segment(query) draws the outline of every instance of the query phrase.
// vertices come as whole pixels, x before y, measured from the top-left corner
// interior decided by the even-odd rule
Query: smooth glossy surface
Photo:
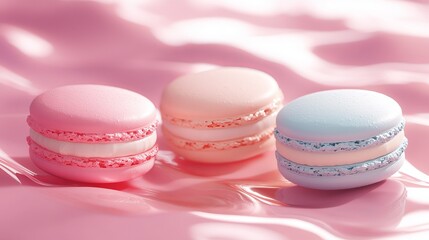
[[[429,103],[429,42],[427,33],[429,18],[425,1],[355,1],[333,0],[328,4],[324,1],[285,1],[281,0],[247,1],[165,1],[63,1],[45,0],[32,4],[14,0],[3,0],[0,6],[0,165],[10,167],[0,170],[0,239],[92,240],[201,239],[287,240],[292,239],[427,239],[429,232],[429,166],[428,161]],[[31,100],[44,90],[66,84],[89,83],[107,84],[133,90],[142,94],[158,104],[162,90],[169,82],[183,74],[207,70],[215,66],[238,66],[260,69],[273,76],[286,94],[286,102],[312,92],[337,88],[361,88],[380,92],[394,98],[402,107],[407,122],[406,135],[410,142],[405,163],[399,172],[385,181],[368,186],[349,190],[327,191],[306,189],[287,182],[278,172],[273,151],[249,161],[210,166],[182,161],[176,158],[160,135],[161,154],[152,170],[143,177],[121,184],[76,184],[48,175],[33,165],[29,159],[26,138],[28,130],[25,120]]]

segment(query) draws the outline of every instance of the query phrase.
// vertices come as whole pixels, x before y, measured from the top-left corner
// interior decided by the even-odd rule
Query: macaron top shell
[[[70,85],[49,90],[35,98],[30,107],[30,115],[31,121],[38,125],[39,128],[53,130],[57,130],[84,133],[114,133],[138,129],[153,123],[156,119],[156,109],[151,101],[137,93],[127,90],[109,86],[97,85]]]
[[[277,119],[277,130],[283,135],[296,140],[312,142],[334,142],[349,141],[367,139],[373,137],[389,130],[399,125],[403,120],[401,108],[397,102],[388,96],[375,92],[365,90],[345,89],[318,92],[307,95],[294,100],[284,107],[279,113]]]
[[[282,99],[282,95],[276,82],[272,77],[267,74],[260,71],[246,68],[228,67],[184,76],[177,79],[167,86],[163,94],[161,105],[161,110],[164,115],[173,116],[177,118],[197,120],[208,120],[219,119],[238,116],[254,112],[272,103],[275,98]]]

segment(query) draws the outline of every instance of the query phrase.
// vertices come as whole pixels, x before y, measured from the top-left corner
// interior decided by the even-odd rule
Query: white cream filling
[[[188,140],[201,141],[221,141],[231,139],[241,138],[251,136],[259,133],[275,126],[277,112],[274,112],[265,118],[252,124],[236,127],[223,128],[205,129],[190,128],[178,126],[172,124],[167,121],[163,121],[163,125],[170,133],[174,135]]]
[[[33,130],[30,130],[30,136],[32,140],[41,146],[45,148],[54,152],[59,153],[63,155],[70,155],[80,157],[100,157],[105,158],[126,156],[133,155],[141,153],[150,149],[155,145],[157,138],[156,132],[153,133],[145,138],[134,141],[121,143],[81,143],[69,142],[61,141],[46,137],[38,133]]]

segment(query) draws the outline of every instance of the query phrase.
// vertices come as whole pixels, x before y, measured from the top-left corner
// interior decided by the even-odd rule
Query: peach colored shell
[[[124,132],[141,128],[152,124],[156,118],[156,109],[150,100],[134,92],[127,90],[109,86],[97,85],[70,85],[49,90],[35,98],[30,107],[30,116],[33,123],[40,131],[45,130],[57,130],[82,133],[99,133],[97,134]]]
[[[214,120],[245,115],[256,111],[272,103],[275,98],[283,99],[283,97],[275,80],[267,74],[260,71],[251,69],[234,67],[229,67],[188,75],[178,78],[166,87],[163,93],[160,108],[164,118],[176,118],[190,120]]]
[[[177,153],[188,160],[199,162],[212,163],[234,162],[252,157],[272,149],[274,145],[273,135],[274,121],[272,121],[272,126],[266,126],[258,132],[249,132],[238,127],[254,125],[258,126],[262,120],[276,113],[282,107],[283,95],[274,79],[269,75],[258,70],[234,67],[227,67],[204,72],[182,76],[171,83],[165,88],[161,101],[161,111],[164,123],[163,130],[166,140],[170,143],[170,147]],[[192,129],[208,129],[198,141],[190,139]],[[228,131],[237,135],[231,134],[225,134],[224,139],[211,140],[212,134],[216,135],[220,131]],[[168,129],[174,129],[181,135],[175,135]]]
[[[239,146],[240,147],[231,147],[221,150],[193,150],[181,147],[174,144],[170,144],[170,148],[176,153],[183,157],[187,160],[204,163],[217,164],[233,162],[251,158],[257,155],[273,150],[275,142],[274,138],[272,136],[264,141],[259,141],[252,144]],[[165,137],[171,141],[174,141],[178,138],[165,131],[164,130]],[[236,143],[232,143],[233,146]]]

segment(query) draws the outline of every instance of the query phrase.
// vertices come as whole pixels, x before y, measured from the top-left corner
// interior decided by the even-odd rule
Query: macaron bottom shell
[[[121,182],[129,180],[140,176],[144,174],[150,170],[154,166],[155,157],[137,165],[114,168],[86,168],[75,166],[70,166],[61,164],[54,161],[47,160],[35,153],[34,151],[30,150],[30,157],[37,167],[51,174],[62,178],[79,182],[94,183],[108,183]]]
[[[363,173],[359,173],[350,175],[334,176],[315,176],[300,174],[292,171],[281,165],[280,162],[281,161],[278,157],[278,167],[281,174],[288,180],[300,186],[308,188],[324,190],[335,190],[355,188],[364,186],[376,183],[386,179],[398,171],[405,161],[405,153],[403,153],[399,159],[391,164],[377,169],[367,171]]]
[[[250,145],[227,149],[217,150],[194,150],[186,149],[178,147],[173,144],[169,144],[169,147],[176,153],[187,160],[196,162],[214,164],[233,162],[235,162],[251,158],[261,154],[269,151],[274,150],[275,140],[273,135],[264,141],[258,142]],[[175,137],[170,135],[169,137]]]

